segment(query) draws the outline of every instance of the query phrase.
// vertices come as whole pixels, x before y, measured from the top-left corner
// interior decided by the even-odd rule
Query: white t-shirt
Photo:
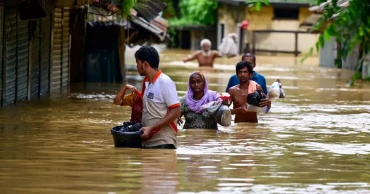
[[[146,79],[144,80],[145,84],[145,88],[143,98],[143,107],[142,124],[144,127],[153,125],[160,121],[167,113],[169,109],[181,106],[178,97],[175,83],[173,82],[171,78],[159,71],[151,83]],[[150,139],[143,142],[143,147],[151,147],[166,144],[170,144],[177,145],[177,127],[174,120],[170,125],[162,127],[161,129],[154,129],[155,134]]]

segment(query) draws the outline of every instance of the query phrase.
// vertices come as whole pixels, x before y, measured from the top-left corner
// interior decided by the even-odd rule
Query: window
[[[298,20],[299,14],[299,8],[274,8],[274,18],[272,19],[283,19],[294,20]]]
[[[222,40],[225,36],[225,24],[221,23],[219,25],[219,35],[218,33],[219,39],[219,44],[221,44]]]

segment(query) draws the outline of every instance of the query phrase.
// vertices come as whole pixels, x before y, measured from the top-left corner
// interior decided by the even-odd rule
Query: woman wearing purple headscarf
[[[202,73],[198,72],[193,72],[189,78],[187,95],[180,100],[181,106],[181,116],[185,116],[185,123],[183,128],[186,129],[200,128],[203,129],[217,129],[217,124],[213,116],[211,116],[208,112],[203,110],[201,106],[208,103],[208,102],[217,101],[221,100],[218,95],[215,91],[208,90],[208,84],[206,79]]]

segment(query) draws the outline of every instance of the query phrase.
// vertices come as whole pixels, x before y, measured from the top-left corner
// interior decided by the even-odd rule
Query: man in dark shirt
[[[268,92],[266,84],[266,80],[264,76],[260,74],[259,74],[255,71],[253,71],[253,74],[250,80],[257,82],[262,88],[264,93],[267,95]],[[247,53],[242,56],[242,61],[247,61],[251,63],[254,69],[256,65],[256,59],[255,55],[251,54],[252,53]],[[230,77],[226,90],[226,92],[232,87],[236,85],[240,84],[240,82],[236,74],[231,77]]]

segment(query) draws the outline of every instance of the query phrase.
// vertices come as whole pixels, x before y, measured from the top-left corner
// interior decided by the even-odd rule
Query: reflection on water
[[[126,107],[117,107],[111,103],[115,93],[124,84],[76,84],[71,87],[71,92],[64,95],[17,105],[0,110],[0,193],[33,193],[37,194],[56,193],[105,193],[109,194],[128,193],[311,193],[370,193],[370,168],[368,164],[370,151],[370,85],[366,83],[357,84],[354,88],[345,88],[346,80],[350,78],[350,73],[334,69],[324,69],[316,67],[314,58],[304,64],[295,64],[295,60],[288,57],[258,57],[257,71],[265,76],[269,85],[279,77],[283,82],[287,98],[273,102],[273,107],[268,115],[260,115],[260,124],[234,124],[230,127],[220,127],[220,131],[206,130],[179,130],[179,147],[176,151],[168,150],[115,149],[109,130],[112,126],[129,119],[130,110]],[[195,64],[184,64],[179,61],[189,53],[184,51],[166,51],[162,56],[162,70],[176,82],[180,97],[185,94],[188,75],[197,69]],[[214,70],[202,69],[211,83],[209,88],[223,93],[229,77],[234,73],[234,65],[238,59],[218,59]],[[134,65],[127,82],[140,88],[142,78],[135,76]]]

